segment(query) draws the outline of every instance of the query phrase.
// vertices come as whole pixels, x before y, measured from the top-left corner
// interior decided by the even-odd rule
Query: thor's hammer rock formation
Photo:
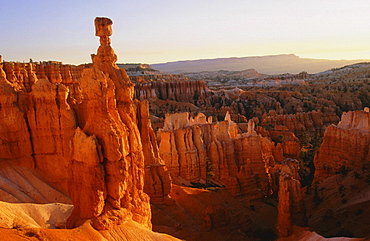
[[[116,63],[117,57],[110,45],[109,37],[112,33],[112,19],[97,17],[95,21],[96,36],[100,37],[100,45],[96,54],[92,55],[93,65],[68,66],[54,61],[36,63],[14,63],[8,62],[0,63],[0,90],[1,94],[0,123],[1,142],[0,149],[0,179],[3,184],[0,188],[0,200],[8,202],[48,203],[55,202],[73,204],[74,208],[67,222],[67,227],[72,228],[82,225],[86,220],[90,220],[93,227],[98,230],[107,230],[128,220],[136,221],[146,228],[151,228],[151,217],[149,195],[158,202],[165,199],[170,191],[171,181],[163,162],[160,158],[149,120],[148,102],[133,100],[134,86],[124,70],[117,67]]]

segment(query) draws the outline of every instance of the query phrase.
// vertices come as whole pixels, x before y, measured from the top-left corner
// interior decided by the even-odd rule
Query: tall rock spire
[[[96,17],[94,21],[95,27],[95,35],[99,37],[100,37],[100,45],[98,49],[97,54],[93,54],[91,55],[93,63],[93,66],[98,68],[101,69],[100,67],[105,66],[112,66],[116,68],[118,68],[115,64],[117,60],[117,56],[114,51],[110,44],[111,44],[110,36],[112,35],[112,26],[113,22],[111,19],[103,17]]]

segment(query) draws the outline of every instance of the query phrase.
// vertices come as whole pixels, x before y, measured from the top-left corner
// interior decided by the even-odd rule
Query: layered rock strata
[[[138,109],[137,113],[138,127],[140,131],[141,142],[144,156],[145,174],[145,180],[144,191],[149,195],[151,199],[151,203],[163,203],[169,198],[168,195],[170,193],[172,181],[165,165],[165,163],[160,156],[155,134],[151,126],[149,115],[149,101],[136,101],[137,109]]]
[[[159,80],[136,83],[135,90],[135,96],[139,99],[148,99],[151,103],[151,114],[155,115],[159,117],[164,117],[165,113],[180,112],[201,112],[220,120],[228,111],[233,120],[239,122],[245,122],[246,119],[255,119],[255,122],[266,128],[271,126],[282,125],[286,126],[291,131],[297,135],[308,134],[313,137],[318,133],[322,135],[329,124],[338,124],[339,118],[337,115],[343,108],[331,100],[332,96],[306,96],[298,92],[276,91],[269,92],[247,91],[238,88],[230,89],[211,90],[206,87],[203,81],[198,80],[188,81],[166,81]]]
[[[230,119],[230,115],[226,114],[225,121],[219,122],[212,122],[211,118],[206,118],[204,114],[199,114],[193,118],[187,113],[178,113],[176,114],[167,114],[165,121],[164,128],[158,132],[160,142],[159,145],[159,152],[174,180],[181,183],[188,182],[207,182],[207,174],[212,173],[214,181],[226,186],[234,195],[247,196],[254,198],[261,198],[269,195],[272,191],[271,180],[269,171],[270,167],[275,166],[275,160],[283,161],[284,156],[289,156],[290,148],[284,148],[284,142],[276,145],[271,141],[270,137],[264,137],[256,132],[253,120],[248,121],[247,133],[239,133],[238,126]],[[299,153],[300,146],[298,140],[290,140],[296,143],[295,147],[297,148]],[[212,168],[206,163],[210,162]],[[292,151],[297,153],[297,150]]]
[[[350,111],[343,114],[341,120],[337,126],[333,125],[327,127],[324,136],[323,142],[315,156],[314,163],[316,168],[314,181],[317,182],[334,175],[342,173],[343,174],[352,170],[360,170],[364,168],[368,165],[370,158],[369,154],[370,134],[370,116],[369,109],[367,108],[363,111]]]
[[[275,111],[270,111],[263,115],[261,119],[261,126],[272,126],[281,125],[286,126],[289,130],[293,132],[297,135],[300,135],[305,132],[312,135],[315,135],[315,133],[323,134],[327,126],[331,124],[336,124],[339,122],[339,118],[334,112],[328,113],[323,113],[320,111],[314,111],[305,113],[301,113],[293,114],[289,115],[279,114]]]
[[[156,100],[154,99],[167,100],[171,100],[179,102],[187,102],[192,103],[198,105],[203,105],[205,104],[208,91],[203,81],[155,81],[151,82],[144,82],[135,84],[135,95],[137,99],[149,99]]]

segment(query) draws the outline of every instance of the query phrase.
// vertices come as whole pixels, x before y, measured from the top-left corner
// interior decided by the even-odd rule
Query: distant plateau
[[[236,71],[240,71],[248,69],[254,69],[263,74],[280,74],[287,73],[296,74],[302,71],[305,71],[312,74],[328,70],[329,69],[336,68],[361,62],[370,62],[370,59],[348,60],[336,60],[322,59],[302,58],[294,54],[282,54],[278,55],[261,56],[247,57],[241,57],[221,58],[211,59],[189,60],[154,64],[150,64],[153,68],[161,71],[174,74],[207,71],[216,71],[221,70]]]

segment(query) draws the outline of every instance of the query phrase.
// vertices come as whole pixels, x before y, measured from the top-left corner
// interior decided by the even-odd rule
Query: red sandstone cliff
[[[369,167],[369,142],[370,138],[369,131],[369,112],[367,107],[364,111],[350,111],[343,114],[341,120],[337,126],[333,125],[327,127],[320,149],[316,153],[314,161],[315,169],[315,174],[312,186],[307,187],[307,195],[305,195],[305,199],[309,221],[309,226],[319,233],[326,236],[335,236],[368,237],[369,223],[369,205],[370,201],[369,190],[369,182],[370,178]]]
[[[208,116],[213,116],[220,120],[228,111],[234,121],[243,122],[248,118],[253,118],[255,122],[264,127],[268,127],[278,125],[284,125],[291,131],[298,135],[307,133],[313,137],[316,133],[323,134],[327,126],[331,124],[337,124],[339,121],[337,114],[340,110],[339,103],[331,101],[331,96],[323,96],[319,98],[315,96],[305,96],[299,92],[276,91],[269,92],[263,91],[245,91],[239,88],[231,89],[210,90],[204,86],[204,82],[199,80],[187,81],[156,81],[135,83],[135,96],[139,99],[148,99],[151,103],[151,114],[164,118],[165,113],[180,112],[200,112],[204,113]]]
[[[163,203],[168,197],[169,192],[170,194],[172,181],[165,165],[165,163],[160,156],[155,134],[151,126],[151,123],[149,117],[149,110],[148,101],[135,101],[138,109],[137,113],[138,117],[138,126],[140,133],[142,148],[144,156],[145,174],[145,180],[144,191],[149,195],[151,199],[151,203]]]
[[[1,142],[0,149],[0,197],[1,201],[44,203],[54,202],[73,203],[74,208],[67,222],[67,227],[77,227],[90,218],[96,230],[114,229],[116,225],[131,219],[150,229],[151,225],[151,214],[148,194],[154,198],[160,200],[166,197],[170,191],[171,181],[158,152],[148,116],[148,106],[146,102],[133,102],[134,87],[125,71],[114,64],[117,58],[110,44],[112,20],[105,18],[95,18],[96,36],[100,37],[100,46],[96,55],[92,55],[93,65],[70,66],[55,62],[33,63],[4,63],[0,65],[0,90],[1,94],[0,123]]]
[[[364,168],[369,161],[369,151],[370,137],[369,133],[370,129],[369,125],[370,121],[370,114],[367,107],[364,111],[351,111],[343,114],[341,120],[337,126],[333,125],[327,127],[324,136],[323,142],[315,157],[314,163],[316,168],[314,181],[317,182],[323,180],[328,177],[338,174],[342,172],[347,172],[353,170],[360,170]]]
[[[300,113],[288,115],[277,114],[275,111],[269,111],[268,113],[263,115],[261,119],[261,125],[266,126],[273,125],[271,126],[281,125],[285,126],[291,131],[298,135],[303,134],[301,133],[306,132],[312,135],[316,133],[323,134],[325,130],[326,126],[327,126],[333,123],[338,123],[339,119],[334,112],[328,113],[323,113],[320,111],[314,111],[306,113]]]
[[[298,139],[290,132],[286,131],[286,140],[276,145],[271,141],[269,132],[265,138],[258,134],[254,129],[254,122],[250,119],[246,133],[239,133],[237,125],[231,120],[229,115],[225,116],[225,121],[212,123],[210,118],[207,119],[202,113],[193,118],[187,113],[178,113],[176,114],[167,114],[163,130],[159,130],[159,152],[174,180],[179,183],[198,182],[207,182],[207,172],[212,172],[213,176],[213,180],[229,189],[235,195],[246,196],[252,198],[260,198],[268,196],[274,189],[271,183],[269,168],[275,166],[275,161],[280,162],[286,157],[291,157],[298,158],[299,154],[300,146]],[[209,160],[212,166],[212,170],[207,169],[207,161]]]
[[[154,81],[152,82],[144,82],[135,84],[135,96],[141,100],[146,99],[150,99],[154,100],[156,99],[167,100],[171,100],[179,102],[187,102],[192,103],[197,105],[201,105],[205,103],[207,95],[207,89],[203,81],[174,81],[170,82],[162,81]]]

